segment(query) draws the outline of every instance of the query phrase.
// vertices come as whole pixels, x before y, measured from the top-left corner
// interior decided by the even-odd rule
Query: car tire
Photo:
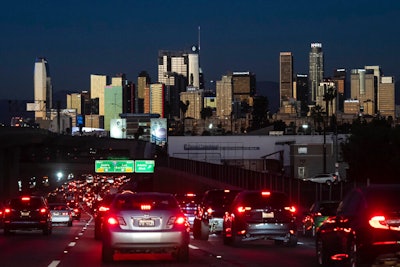
[[[102,248],[102,261],[105,263],[109,263],[113,261],[114,250],[108,245],[103,243]]]
[[[73,224],[72,221],[69,221],[67,225],[68,227],[72,227]]]
[[[189,247],[188,245],[184,245],[178,249],[175,256],[177,261],[180,262],[188,262],[189,260]]]
[[[296,235],[291,235],[285,245],[288,247],[296,247],[298,242],[298,239]]]
[[[329,187],[330,186],[332,185],[332,181],[328,180],[327,179],[326,183]]]
[[[332,263],[324,248],[322,240],[319,238],[317,238],[316,243],[316,247],[317,265],[320,266],[331,266]]]
[[[3,229],[4,233],[4,235],[8,236],[11,235],[11,232],[9,228],[8,227],[4,227],[4,231]]]
[[[101,226],[95,223],[94,236],[95,239],[97,240],[101,240]]]
[[[43,231],[43,235],[50,235],[51,233],[52,232],[50,227],[46,226],[47,227],[43,228],[42,233]]]
[[[193,235],[194,239],[201,240],[208,240],[209,236],[209,232],[210,232],[209,228],[209,224],[203,220],[194,219],[193,230]]]

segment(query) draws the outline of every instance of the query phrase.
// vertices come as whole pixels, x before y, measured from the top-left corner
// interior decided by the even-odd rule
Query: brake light
[[[239,213],[243,213],[243,212],[251,210],[251,207],[245,207],[241,206],[237,208],[237,210]]]
[[[296,208],[293,206],[289,206],[291,207],[284,207],[284,209],[290,211],[291,213],[295,213],[296,212]]]
[[[105,212],[109,210],[109,207],[101,206],[99,208],[100,213],[101,212]]]
[[[141,210],[151,210],[151,205],[145,204],[143,205],[141,205]]]
[[[4,208],[4,213],[7,214],[11,213],[11,209],[10,208],[6,208],[5,210]]]
[[[369,221],[370,226],[374,228],[381,229],[386,229],[391,230],[400,231],[400,227],[396,225],[397,226],[393,226],[389,225],[387,219],[382,215],[376,215],[378,216],[373,216]]]
[[[211,215],[213,211],[212,208],[208,208],[207,211],[207,213]]]
[[[271,194],[271,192],[267,191],[262,191],[261,194],[263,196],[270,196]]]
[[[189,193],[185,195],[188,197],[194,197],[197,195],[193,193]]]
[[[181,225],[182,225],[186,222],[186,218],[184,217],[178,217],[175,221],[176,224]]]
[[[24,201],[30,201],[30,197],[21,197],[21,200]]]
[[[112,217],[108,217],[107,222],[110,225],[119,225],[126,226],[126,224],[125,220],[121,217],[117,216],[117,217],[110,216]]]
[[[47,209],[45,208],[41,208],[40,211],[41,214],[43,214],[47,212]]]

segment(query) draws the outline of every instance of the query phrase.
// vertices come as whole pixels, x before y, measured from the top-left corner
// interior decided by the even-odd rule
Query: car
[[[20,196],[10,199],[4,208],[3,224],[4,230],[4,235],[9,235],[11,231],[20,230],[41,230],[44,235],[48,235],[52,233],[52,228],[51,213],[46,199],[42,196],[28,195],[23,195],[25,196]]]
[[[77,220],[79,221],[81,217],[81,208],[78,203],[74,201],[75,202],[72,202],[68,203],[68,205],[71,211],[71,213],[73,220]]]
[[[316,232],[316,255],[318,266],[327,266],[333,264],[344,264],[356,267],[365,264],[376,266],[375,261],[379,262],[390,261],[397,258],[396,255],[400,249],[399,241],[400,237],[400,184],[372,184],[368,186],[357,187],[349,191],[338,206],[337,213],[323,222]]]
[[[296,210],[295,206],[291,203],[288,196],[283,192],[263,190],[245,190],[237,194],[230,207],[225,212],[223,219],[223,231],[222,235],[224,244],[235,246],[247,241],[262,240],[274,240],[275,244],[284,244],[292,247],[296,246],[298,241],[297,232],[297,226],[295,214]]]
[[[200,204],[198,205],[197,209],[193,223],[193,235],[194,239],[201,240],[208,240],[210,234],[220,234],[223,229],[223,220],[224,212],[231,203],[236,195],[241,191],[236,189],[232,190],[228,189],[210,189],[205,192],[202,199]]]
[[[196,210],[197,212],[197,207],[200,202],[200,197],[198,194],[192,193],[187,193],[183,194],[175,194],[175,198],[177,199],[182,210],[185,215],[188,219],[191,229],[193,229],[193,223],[195,218]]]
[[[312,204],[309,210],[305,213],[301,223],[302,233],[305,236],[311,235],[309,236],[315,237],[316,230],[318,229],[324,220],[331,216],[335,215],[340,201],[335,200],[327,201],[317,201]]]
[[[115,194],[106,194],[100,201],[96,202],[94,209],[94,221],[95,227],[94,232],[94,236],[96,240],[101,240],[102,236],[103,220],[105,214],[109,211],[111,203],[113,200],[115,196]]]
[[[49,206],[51,214],[51,220],[53,225],[56,224],[65,224],[69,227],[71,227],[73,223],[72,213],[70,207],[65,203],[49,203]]]
[[[328,173],[326,174],[318,174],[312,177],[303,179],[303,181],[315,182],[318,183],[325,184],[329,185],[336,184],[341,181],[340,176],[334,173]]]
[[[116,250],[120,253],[145,253],[149,252],[158,253],[171,253],[176,260],[183,262],[187,262],[189,258],[190,225],[180,208],[177,200],[172,194],[157,192],[139,192],[135,193],[116,194],[104,219],[102,242],[102,262],[113,262],[113,255]]]

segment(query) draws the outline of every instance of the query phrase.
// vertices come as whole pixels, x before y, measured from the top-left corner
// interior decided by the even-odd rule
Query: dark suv
[[[228,208],[236,195],[240,190],[217,189],[213,189],[205,192],[201,202],[198,206],[194,220],[193,225],[193,235],[194,239],[208,240],[210,234],[214,233],[219,234],[222,232],[223,228],[222,222],[223,222],[224,211]]]
[[[294,214],[297,209],[291,204],[287,195],[282,192],[255,190],[247,190],[241,192],[236,196],[231,205],[226,211],[223,220],[223,236],[224,244],[236,245],[242,242],[256,240],[274,240],[276,244],[284,244],[288,246],[297,246],[297,226]]]
[[[42,230],[43,234],[47,235],[51,234],[52,230],[52,226],[51,215],[49,207],[47,201],[44,197],[40,196],[22,196],[11,199],[5,206],[4,213],[4,234],[9,235],[11,230]]]

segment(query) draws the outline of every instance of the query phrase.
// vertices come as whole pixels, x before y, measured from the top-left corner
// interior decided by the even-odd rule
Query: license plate
[[[21,216],[29,216],[30,214],[30,213],[28,210],[27,212],[21,211]]]
[[[59,214],[59,212],[55,212],[52,214],[58,216]]]
[[[262,217],[263,219],[268,218],[274,218],[274,213],[272,212],[262,212]]]
[[[138,223],[139,227],[151,227],[155,226],[155,224],[154,220],[148,219],[144,220],[139,220]]]

